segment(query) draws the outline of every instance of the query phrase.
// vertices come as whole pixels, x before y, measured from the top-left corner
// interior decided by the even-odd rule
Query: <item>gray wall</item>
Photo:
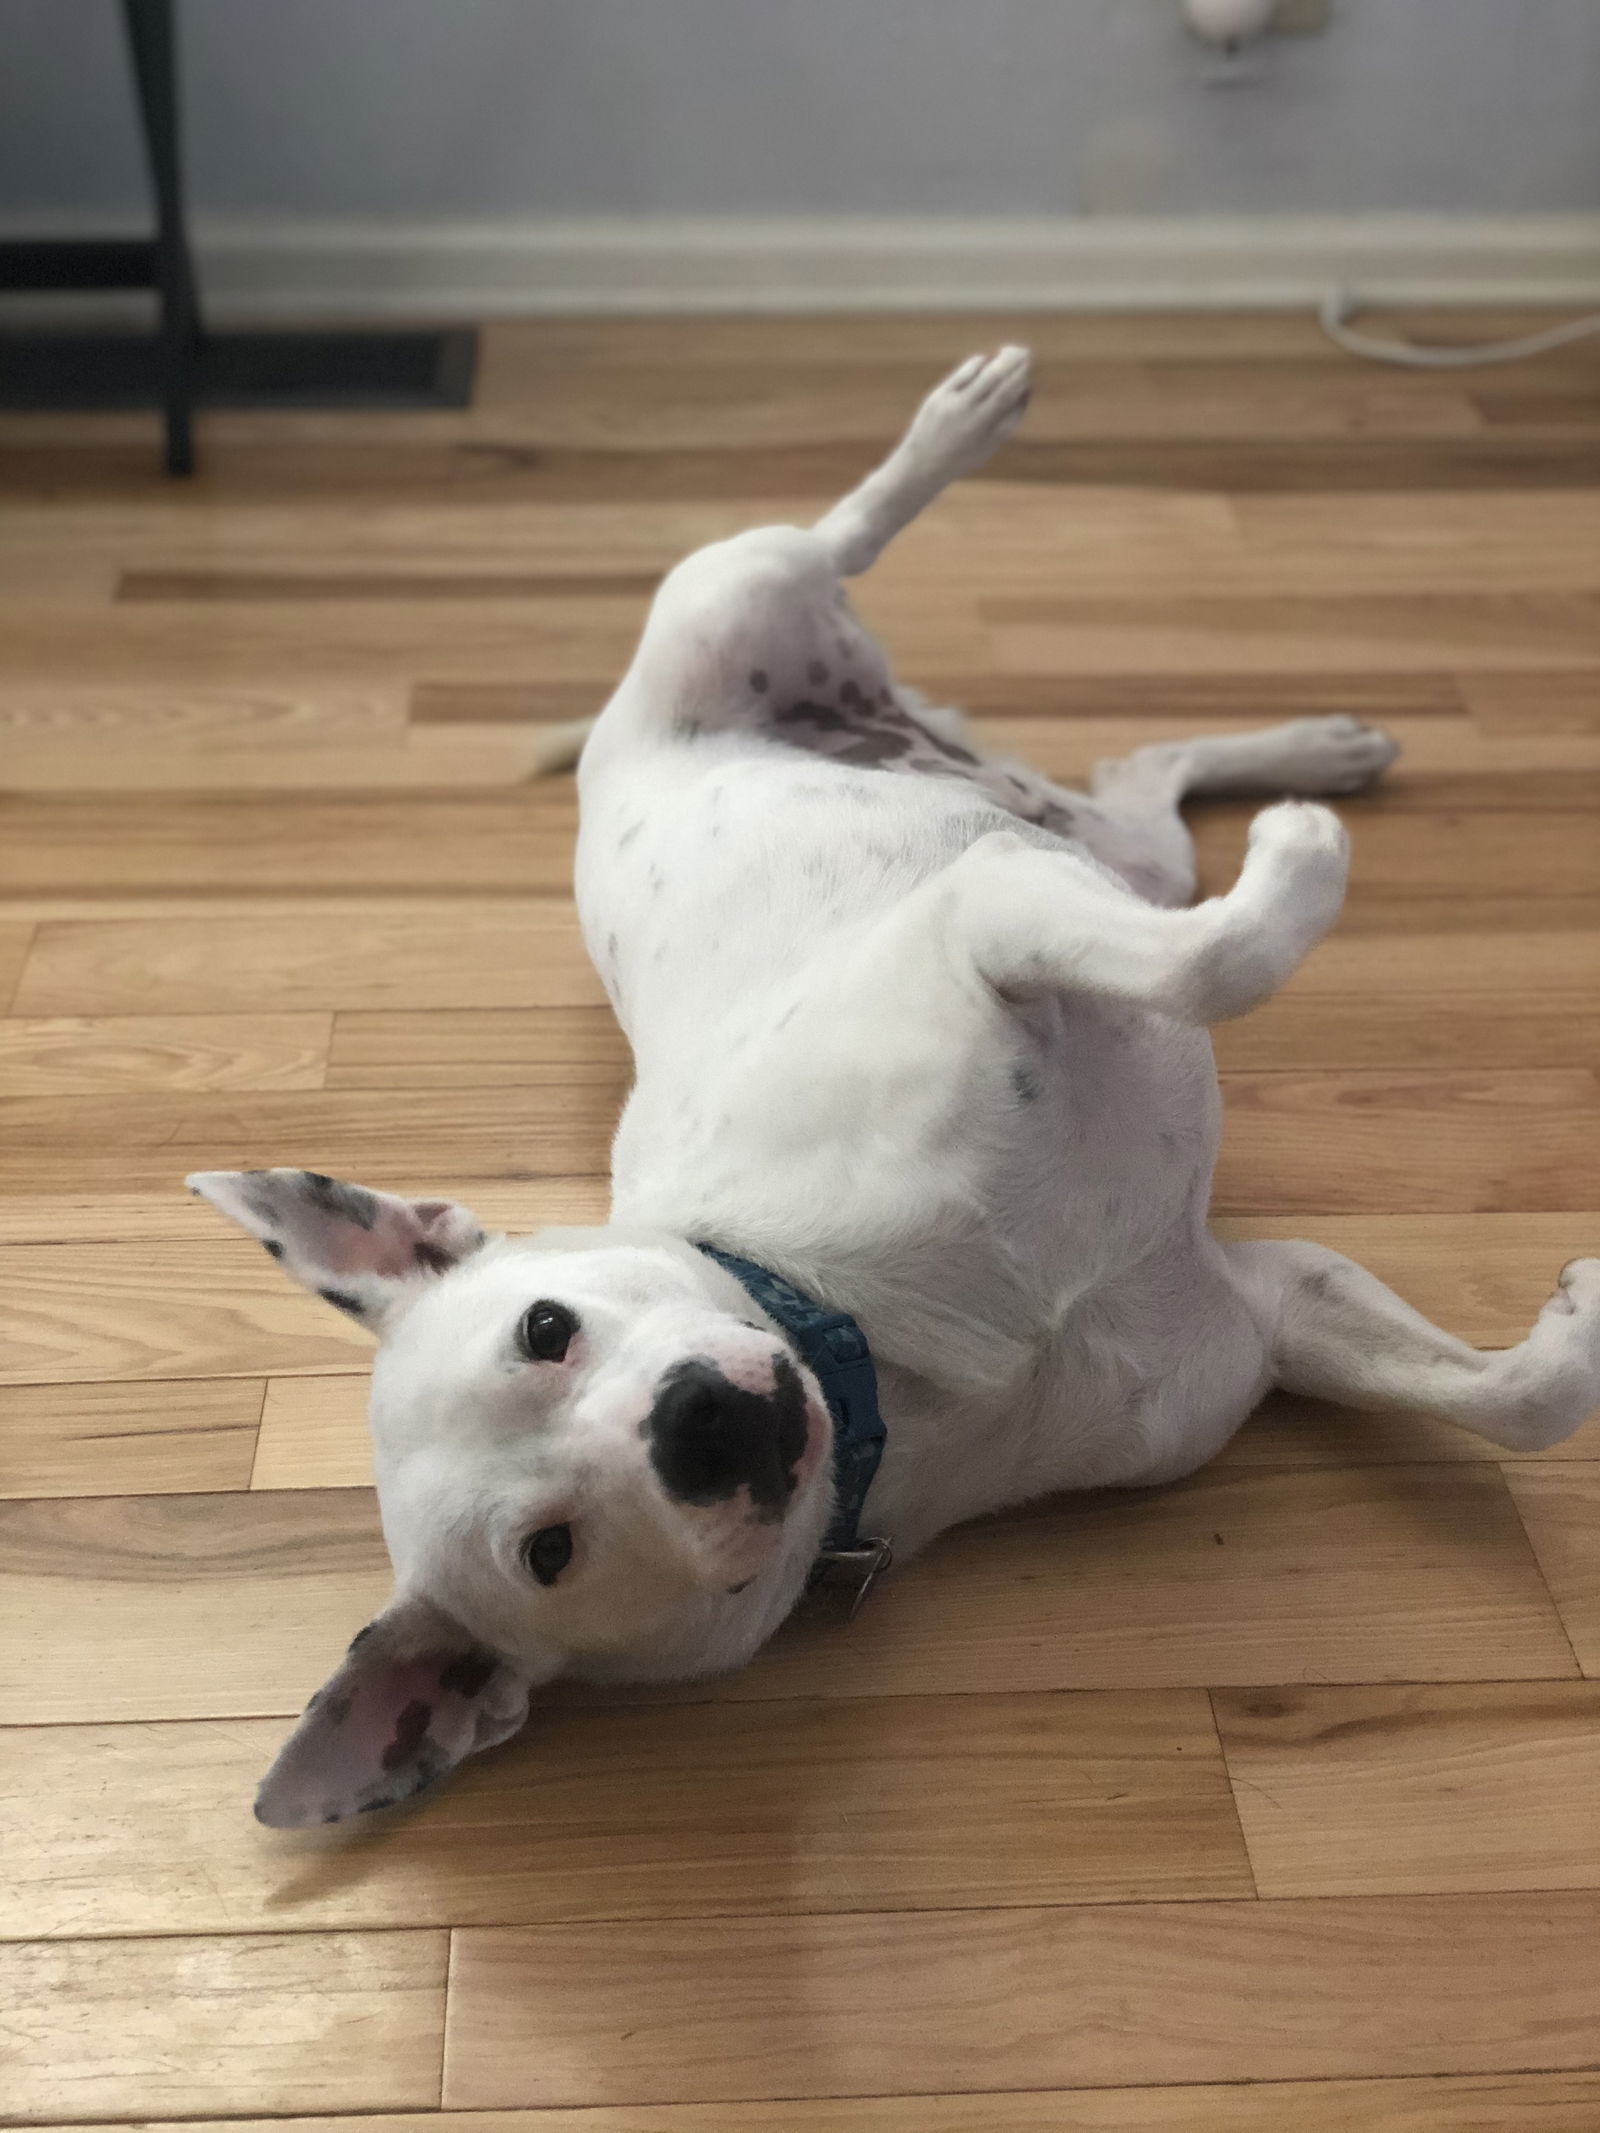
[[[183,0],[193,198],[215,211],[457,217],[594,214],[1259,212],[1584,210],[1600,205],[1600,0],[1337,0],[1327,36],[1274,43],[1269,86],[1207,91],[1171,0]],[[144,198],[113,0],[0,0],[0,214],[134,210]]]

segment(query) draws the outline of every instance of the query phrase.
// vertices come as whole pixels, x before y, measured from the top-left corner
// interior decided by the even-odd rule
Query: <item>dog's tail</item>
[[[541,727],[535,741],[529,775],[532,779],[574,769],[596,722],[594,716],[583,719]]]

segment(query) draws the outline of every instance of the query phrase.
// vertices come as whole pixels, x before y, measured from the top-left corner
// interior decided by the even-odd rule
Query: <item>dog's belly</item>
[[[663,751],[588,786],[578,880],[586,933],[635,1048],[638,1076],[613,1149],[615,1215],[776,1254],[800,1241],[864,1295],[891,1259],[900,1272],[892,1314],[902,1328],[933,1312],[966,1329],[970,1367],[1007,1368],[1074,1295],[1131,1263],[1206,1193],[1216,1136],[1215,1078],[1206,1036],[1134,1009],[1080,996],[1009,1007],[956,966],[927,926],[900,938],[892,914],[972,843],[1014,820],[965,781],[888,777],[845,765],[796,763],[788,753],[742,736]],[[1098,888],[1110,877],[1085,857],[1085,874]],[[906,1317],[913,1286],[924,1308]]]

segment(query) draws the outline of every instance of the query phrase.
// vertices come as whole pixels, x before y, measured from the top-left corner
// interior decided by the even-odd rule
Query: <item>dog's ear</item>
[[[254,1814],[270,1827],[293,1828],[325,1823],[395,1804],[424,1789],[470,1754],[506,1739],[526,1721],[531,1677],[481,1646],[450,1616],[424,1599],[398,1600],[357,1635],[342,1665],[315,1695],[259,1787]]]
[[[412,1283],[444,1273],[486,1242],[483,1230],[467,1209],[447,1200],[409,1200],[303,1170],[279,1169],[195,1173],[186,1180],[188,1188],[245,1228],[297,1279],[335,1307],[375,1328]]]

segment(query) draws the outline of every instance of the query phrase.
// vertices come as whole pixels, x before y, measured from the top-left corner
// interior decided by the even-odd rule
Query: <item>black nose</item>
[[[733,1384],[708,1360],[694,1357],[674,1366],[662,1380],[653,1409],[642,1427],[654,1466],[670,1496],[702,1506],[727,1500],[741,1487],[748,1488],[753,1503],[770,1519],[780,1516],[794,1490],[794,1469],[805,1448],[807,1429],[805,1394],[798,1373],[784,1356],[774,1366],[774,1391],[770,1394],[753,1393]]]

